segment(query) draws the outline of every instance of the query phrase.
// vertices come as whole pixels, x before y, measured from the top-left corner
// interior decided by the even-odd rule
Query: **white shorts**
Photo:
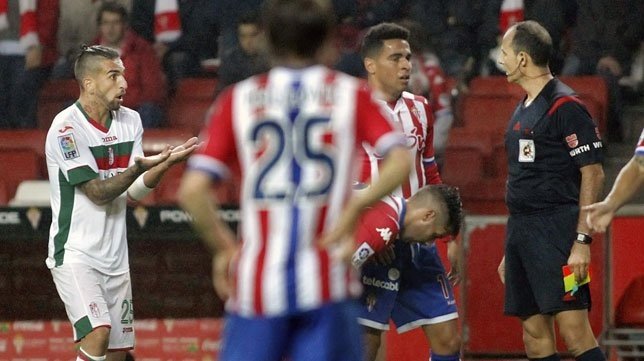
[[[126,350],[134,348],[133,308],[131,284],[129,272],[118,275],[106,275],[84,264],[64,264],[51,270],[53,279],[60,297],[64,303],[67,315],[73,326],[74,334],[74,340],[78,342],[97,327],[107,327],[111,329],[108,347],[109,350]]]

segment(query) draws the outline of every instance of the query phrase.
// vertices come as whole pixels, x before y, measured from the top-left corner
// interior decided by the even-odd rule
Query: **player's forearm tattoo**
[[[91,201],[98,205],[103,205],[113,200],[127,190],[129,186],[133,183],[142,172],[142,170],[137,166],[132,166],[116,176],[101,180],[97,178],[86,182],[79,186]]]
[[[636,156],[635,159],[639,166],[644,166],[644,156]]]

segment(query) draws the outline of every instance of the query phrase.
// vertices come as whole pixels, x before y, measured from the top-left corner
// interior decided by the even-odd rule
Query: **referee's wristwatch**
[[[582,244],[589,245],[592,243],[592,237],[589,235],[584,233],[578,232],[576,237],[575,242]]]

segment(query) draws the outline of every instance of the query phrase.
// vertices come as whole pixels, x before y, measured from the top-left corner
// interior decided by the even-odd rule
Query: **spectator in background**
[[[217,2],[210,0],[138,0],[133,2],[131,17],[131,25],[132,29],[147,40],[152,42],[166,74],[171,92],[175,89],[178,80],[185,77],[203,76],[204,74],[201,63],[217,57],[217,42],[212,39],[218,38],[219,28],[217,22]]]
[[[462,86],[474,76],[478,74],[482,63],[487,57],[490,50],[496,45],[499,32],[498,23],[501,0],[411,0],[408,17],[422,24],[429,37],[432,47],[436,52],[447,75],[456,78]]]
[[[412,51],[410,79],[408,88],[409,92],[426,97],[434,114],[434,132],[433,139],[436,161],[441,168],[449,134],[453,121],[453,115],[451,101],[451,94],[439,60],[435,53],[430,49],[428,38],[420,24],[414,21],[401,21],[401,25],[410,30],[409,43]]]
[[[162,105],[167,94],[165,80],[160,63],[156,56],[151,44],[128,28],[128,14],[126,8],[114,2],[105,2],[99,10],[96,18],[99,28],[99,36],[97,43],[114,49],[118,51],[127,70],[128,80],[127,92],[124,98],[123,105],[136,110],[140,114],[144,128],[160,127],[163,119]]]
[[[58,0],[0,0],[0,128],[35,128],[37,124],[37,103],[39,90],[49,76],[52,67],[56,59],[56,33],[59,10]]]
[[[80,47],[84,44],[90,44],[95,40],[98,32],[98,28],[96,20],[99,8],[106,2],[116,2],[124,6],[129,12],[133,0],[59,0],[60,15],[58,21],[57,44],[59,58],[52,70],[51,77],[59,79],[74,79],[73,67],[75,58]]]
[[[500,33],[497,38],[497,47],[490,51],[486,67],[482,71],[483,75],[505,75],[504,71],[497,61],[499,54],[502,35],[515,23],[525,20],[534,20],[540,23],[551,35],[553,46],[553,52],[549,62],[551,71],[555,74],[561,74],[565,55],[569,46],[569,32],[575,24],[578,4],[576,0],[503,0],[500,11],[499,22]]]
[[[238,45],[231,49],[222,56],[221,63],[218,72],[218,79],[216,95],[220,93],[222,89],[230,85],[245,79],[253,75],[267,71],[269,67],[266,51],[263,44],[264,41],[258,11],[253,11],[242,16],[239,20],[237,27],[237,31]]]
[[[629,71],[628,67],[631,62],[631,58],[639,46],[644,34],[644,30],[641,19],[644,14],[644,3],[640,0],[580,0],[577,17],[577,25],[573,32],[571,52],[564,63],[563,75],[601,75],[606,81],[609,91],[608,140],[621,141],[622,137],[621,115],[622,109],[622,98],[618,82],[622,75]]]
[[[218,0],[216,2],[218,7],[216,11],[217,17],[216,21],[219,27],[218,50],[219,58],[222,59],[224,55],[239,45],[238,40],[238,28],[239,20],[247,14],[259,11],[262,0]]]

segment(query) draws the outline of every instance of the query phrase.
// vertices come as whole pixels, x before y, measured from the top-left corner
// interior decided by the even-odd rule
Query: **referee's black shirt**
[[[506,201],[511,214],[531,214],[549,211],[568,205],[578,205],[581,176],[579,168],[590,164],[602,162],[603,157],[602,146],[598,129],[587,110],[571,88],[554,77],[542,90],[529,106],[525,106],[522,100],[515,110],[505,133],[505,145],[508,158],[509,174],[507,186]]]

